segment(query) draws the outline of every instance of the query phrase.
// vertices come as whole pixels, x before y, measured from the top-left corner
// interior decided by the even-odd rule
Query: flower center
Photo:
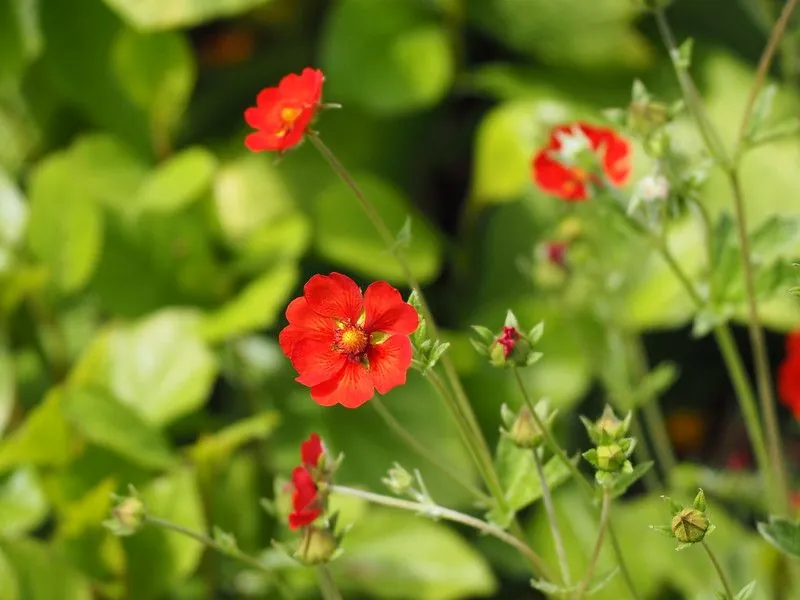
[[[369,337],[365,331],[360,327],[355,325],[348,325],[337,331],[335,342],[335,346],[336,350],[355,359],[360,357],[366,350],[369,344]]]
[[[304,110],[298,107],[284,107],[279,112],[279,116],[283,124],[280,130],[275,133],[276,137],[284,137],[290,132],[291,132],[297,120]]]

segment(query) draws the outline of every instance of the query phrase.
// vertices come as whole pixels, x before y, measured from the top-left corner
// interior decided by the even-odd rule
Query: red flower
[[[347,276],[332,272],[329,276],[315,275],[304,285],[304,295],[292,301],[287,308],[286,315],[289,325],[281,331],[279,341],[282,349],[299,373],[296,381],[311,388],[311,397],[322,406],[340,404],[354,409],[372,398],[375,390],[382,394],[406,382],[406,373],[412,361],[412,349],[408,336],[416,330],[419,320],[416,310],[404,301],[397,290],[384,281],[372,283],[363,295],[355,282]]]
[[[311,474],[303,467],[296,467],[292,473],[292,480],[293,490],[292,501],[293,511],[288,517],[290,529],[294,530],[311,524],[322,514],[322,510],[317,504],[317,495],[318,489]]]
[[[257,130],[246,137],[245,144],[251,151],[285,151],[298,144],[302,139],[320,103],[324,76],[320,70],[305,68],[300,75],[290,74],[284,77],[277,87],[264,88],[257,96],[257,106],[246,109],[244,114],[247,124]]]
[[[613,129],[595,126],[584,123],[557,126],[551,131],[549,145],[536,154],[532,162],[532,172],[535,183],[546,192],[568,201],[580,201],[588,199],[589,195],[587,184],[593,180],[593,176],[580,168],[563,165],[552,153],[562,148],[561,136],[571,134],[574,128],[578,128],[588,140],[590,148],[597,153],[606,177],[614,186],[621,186],[626,182],[631,171],[629,162],[630,148],[629,142],[617,134]]]
[[[324,451],[321,440],[318,434],[312,433],[307,441],[306,441],[301,444],[301,459],[304,466],[308,468],[316,468]]]
[[[503,333],[497,338],[496,342],[502,346],[503,346],[504,356],[507,360],[514,349],[515,346],[520,337],[519,332],[513,326],[503,326]]]
[[[554,241],[552,242],[546,242],[543,247],[544,253],[543,251],[544,257],[548,262],[563,268],[566,266],[566,258],[569,245],[567,242],[562,242]]]
[[[783,404],[792,411],[795,419],[800,420],[800,352],[795,352],[787,355],[778,370],[778,380],[777,384],[779,397]]]

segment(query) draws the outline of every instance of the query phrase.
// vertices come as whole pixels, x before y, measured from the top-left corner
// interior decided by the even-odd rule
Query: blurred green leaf
[[[75,570],[65,559],[42,542],[23,538],[7,542],[0,542],[0,552],[4,552],[7,560],[16,575],[20,600],[92,600],[93,596],[89,581]],[[0,587],[4,583],[0,578]]]
[[[103,479],[81,497],[76,500],[70,501],[59,507],[59,520],[58,535],[60,539],[74,539],[100,525],[108,516],[112,503],[111,495],[119,489],[116,477],[111,476]]]
[[[621,473],[615,478],[610,491],[612,500],[622,496],[629,488],[646,474],[653,466],[655,462],[649,461],[648,462],[637,464],[630,473]],[[602,497],[602,494],[598,492],[598,497]]]
[[[742,588],[736,595],[733,600],[750,600],[756,587],[757,582],[754,580]]]
[[[437,21],[436,15],[424,7],[423,3],[410,1],[385,4],[364,0],[343,0],[330,9],[321,42],[322,67],[329,81],[326,93],[331,100],[346,103],[350,101],[378,114],[394,115],[428,107],[438,102],[448,90],[453,80],[455,68],[452,43],[443,25]]]
[[[202,335],[209,342],[218,342],[256,330],[271,327],[283,310],[288,296],[294,288],[298,277],[298,268],[293,264],[279,264],[248,284],[240,294],[217,311],[206,317],[202,325]]]
[[[17,577],[11,565],[1,547],[0,549],[0,597],[4,600],[20,600],[20,592]]]
[[[364,519],[360,520],[344,540],[345,555],[330,566],[342,590],[358,591],[374,598],[389,599],[452,600],[469,596],[490,596],[496,590],[496,582],[482,556],[446,525],[427,521],[409,513],[382,509],[371,509]]]
[[[772,545],[788,556],[795,558],[800,558],[800,522],[791,521],[786,518],[771,516],[768,523],[759,522],[757,525],[759,533]]]
[[[133,201],[136,210],[164,213],[171,213],[179,211],[198,199],[210,186],[216,166],[216,158],[206,149],[199,147],[193,147],[182,151],[162,164],[147,177]]]
[[[62,399],[61,408],[67,420],[91,442],[120,454],[135,464],[152,469],[164,469],[173,465],[175,461],[168,443],[161,433],[142,418],[138,412],[98,389],[78,389],[66,389]]]
[[[159,0],[104,0],[108,5],[135,28],[145,31],[151,31],[195,26],[208,21],[239,15],[268,2],[270,0],[179,0],[166,6]]]
[[[93,273],[101,252],[103,233],[102,212],[84,192],[73,173],[71,162],[66,154],[57,154],[38,164],[31,177],[29,192],[31,206],[28,237],[31,248],[48,268],[54,284],[62,291],[68,293],[77,291],[86,283]]]
[[[384,279],[396,284],[406,283],[406,279],[403,270],[394,258],[373,225],[347,187],[338,182],[323,190],[315,202],[315,221],[316,233],[314,241],[320,254],[325,258],[368,277]],[[393,233],[399,232],[408,216],[412,219],[412,240],[403,252],[412,272],[421,283],[429,282],[437,276],[441,267],[441,243],[437,233],[425,218],[416,211],[405,197],[387,183],[369,174],[364,173],[354,176],[359,186]]]
[[[496,507],[492,510],[489,519],[502,527],[507,527],[517,511],[537,501],[542,497],[543,491],[540,478],[535,465],[532,451],[519,448],[505,436],[501,436],[497,448],[496,467],[511,513],[504,514]],[[544,472],[548,487],[552,491],[570,478],[570,471],[558,457],[553,457],[544,464]]]
[[[11,252],[24,240],[29,214],[29,209],[20,191],[0,168],[0,272],[4,271],[12,260]]]
[[[4,339],[0,339],[0,437],[8,424],[15,405],[16,397],[16,377],[13,359]]]
[[[47,515],[48,511],[48,504],[35,471],[29,467],[23,467],[9,474],[4,480],[0,481],[0,537],[11,538],[16,538],[40,525]]]
[[[134,536],[125,538],[123,542],[128,562],[127,597],[148,600],[162,597],[168,589],[188,576],[197,568],[204,550],[203,546],[187,536],[150,526]],[[206,525],[199,492],[194,472],[189,469],[180,469],[157,479],[139,490],[143,501],[150,515],[166,520],[191,530],[206,534]]]
[[[0,4],[0,88],[11,85],[18,79],[27,63],[36,57],[41,50],[42,42],[37,20],[37,3],[33,0],[6,0]]]
[[[4,169],[13,174],[19,170],[26,158],[33,150],[40,141],[40,130],[27,104],[19,91],[14,89],[8,90],[0,89],[0,138],[3,142],[0,146],[0,169]]]
[[[164,425],[199,408],[206,400],[217,373],[215,357],[201,339],[198,329],[200,315],[189,310],[165,309],[129,325],[111,325],[101,332],[84,354],[69,378],[74,385],[97,385],[139,413],[147,421],[156,425]]]
[[[24,422],[0,442],[0,471],[19,465],[46,465],[57,466],[66,464],[70,459],[72,444],[72,433],[68,424],[63,418],[61,411],[62,391],[58,388],[53,388],[47,395],[42,403],[29,412]]]
[[[256,440],[264,440],[274,431],[280,420],[279,414],[275,412],[265,412],[245,419],[240,420],[229,426],[212,434],[202,436],[195,445],[189,449],[189,453],[193,460],[199,463],[207,463],[222,464],[243,445]]]
[[[178,32],[170,32],[147,34],[124,28],[117,38],[112,51],[112,57],[119,83],[133,101],[147,112],[150,118],[152,136],[162,152],[168,148],[170,134],[185,111],[196,79],[196,68],[191,48],[185,34]]]

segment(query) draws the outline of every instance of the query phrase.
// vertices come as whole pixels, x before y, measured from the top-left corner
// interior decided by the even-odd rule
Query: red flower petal
[[[782,403],[790,409],[796,419],[800,420],[800,354],[793,354],[786,358],[780,366],[778,373],[778,393]]]
[[[255,152],[276,150],[280,149],[280,145],[275,140],[274,136],[270,136],[261,131],[260,131],[247,135],[245,139],[245,144],[248,149]]]
[[[370,373],[364,366],[358,363],[348,362],[345,367],[336,378],[311,388],[311,397],[319,404],[325,406],[340,404],[348,408],[355,408],[363,404],[374,396],[374,392],[372,380]]]
[[[539,151],[535,157],[532,165],[533,177],[536,184],[544,191],[568,201],[581,201],[588,199],[588,191],[585,184],[578,178],[573,170],[568,168],[550,156],[550,149]]]
[[[289,514],[288,520],[290,529],[295,530],[312,524],[323,512],[319,509],[306,509],[308,510],[296,511]]]
[[[281,80],[278,87],[281,97],[293,100],[306,105],[314,105],[318,104],[321,98],[321,92],[324,76],[320,70],[310,68],[306,68],[299,74],[288,74]]]
[[[328,275],[315,275],[304,285],[304,295],[311,309],[318,314],[327,317],[354,322],[360,317],[363,301],[361,292],[356,283],[347,276],[337,273],[332,273]]]
[[[334,378],[341,372],[348,360],[344,354],[333,350],[331,341],[327,343],[313,339],[301,339],[294,344],[290,358],[293,365],[299,374],[295,381],[310,387],[315,386]]]
[[[364,328],[368,333],[379,332],[404,335],[412,334],[419,326],[419,317],[417,311],[410,305],[404,301],[398,290],[393,287],[385,281],[378,281],[368,286],[364,295],[365,322]]]
[[[310,337],[317,340],[332,340],[336,327],[335,320],[319,315],[313,311],[304,297],[300,297],[289,302],[285,314],[290,324],[279,333],[279,343],[283,352],[287,357],[291,358],[293,346],[298,340]]]
[[[310,467],[316,467],[323,452],[323,448],[321,439],[319,435],[315,433],[312,433],[307,440],[302,443],[300,448],[301,460],[304,465]]]
[[[413,352],[411,344],[408,338],[404,336],[394,336],[380,344],[370,346],[367,355],[369,360],[372,382],[379,393],[384,394],[397,386],[405,384],[407,372],[411,364]]]

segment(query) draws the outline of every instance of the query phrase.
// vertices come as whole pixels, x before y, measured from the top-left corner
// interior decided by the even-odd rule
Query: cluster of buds
[[[115,535],[122,537],[133,535],[142,529],[146,522],[147,512],[144,504],[139,495],[138,491],[130,484],[128,496],[121,496],[114,494],[111,496],[113,504],[111,511],[111,517],[107,520],[102,524]]]
[[[504,427],[500,428],[501,435],[508,438],[518,447],[522,449],[536,449],[544,442],[544,433],[540,427],[539,423],[549,428],[555,419],[558,411],[550,409],[549,399],[542,399],[533,407],[538,420],[534,418],[533,414],[527,405],[523,405],[519,412],[515,414],[505,403],[501,407],[501,416]]]
[[[422,305],[418,295],[415,290],[409,297],[408,302],[417,312],[419,316],[419,324],[416,330],[411,334],[410,338],[414,352],[414,364],[423,374],[427,371],[435,366],[441,357],[449,347],[450,343],[430,339]]]
[[[704,493],[700,488],[691,506],[684,506],[667,497],[662,497],[671,504],[672,520],[670,526],[651,526],[651,528],[677,540],[678,544],[675,550],[682,550],[692,545],[703,541],[705,537],[713,532],[714,528],[710,523],[707,513],[707,505]]]
[[[581,416],[582,421],[595,447],[582,455],[596,470],[596,482],[602,486],[611,486],[619,474],[633,474],[633,467],[630,458],[636,444],[636,439],[627,436],[631,421],[632,413],[628,413],[623,421],[618,418],[608,404],[599,419],[593,422]]]
[[[470,339],[473,345],[479,353],[487,357],[492,365],[498,367],[523,367],[532,365],[541,358],[542,353],[534,351],[533,347],[540,339],[543,333],[544,323],[540,322],[527,333],[522,332],[517,319],[513,312],[509,310],[502,330],[498,334],[483,326],[473,326],[480,339]]]

